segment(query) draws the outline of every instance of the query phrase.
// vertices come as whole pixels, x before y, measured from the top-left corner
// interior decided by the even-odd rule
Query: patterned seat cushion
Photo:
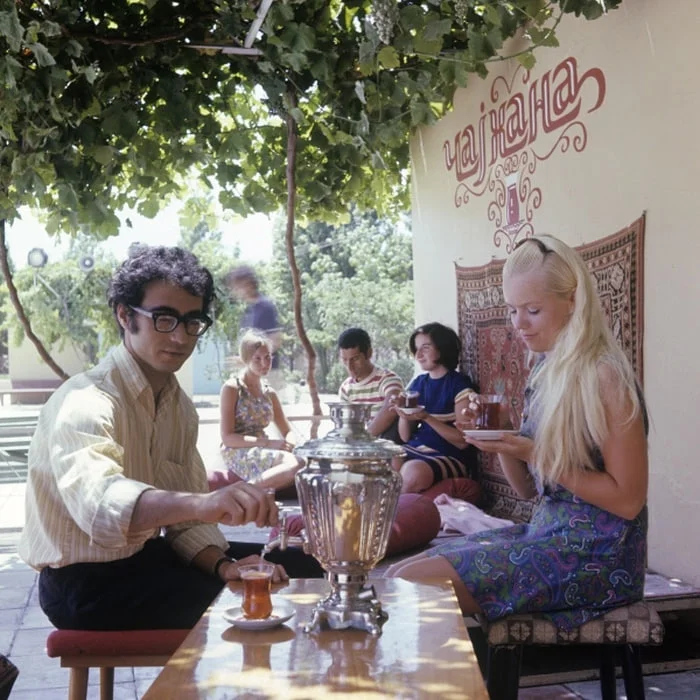
[[[615,609],[570,631],[560,629],[541,614],[517,614],[506,617],[489,624],[482,623],[490,646],[534,644],[554,645],[559,644],[628,644],[661,645],[664,635],[663,624],[656,610],[643,601]]]

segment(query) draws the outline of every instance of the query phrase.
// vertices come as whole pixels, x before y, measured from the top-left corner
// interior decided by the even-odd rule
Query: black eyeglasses
[[[517,250],[519,248],[524,244],[530,242],[535,243],[539,249],[545,257],[548,253],[554,252],[543,243],[540,239],[533,237],[527,237],[520,241],[514,246],[513,251]]]
[[[133,306],[128,307],[141,315],[152,319],[155,330],[160,333],[169,333],[175,330],[180,323],[184,324],[186,334],[193,336],[200,336],[204,334],[212,324],[213,320],[205,314],[198,312],[191,312],[181,316],[169,311],[153,311]]]

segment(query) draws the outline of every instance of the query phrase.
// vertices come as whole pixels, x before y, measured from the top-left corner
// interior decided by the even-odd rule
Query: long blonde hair
[[[504,280],[513,276],[538,270],[544,271],[547,288],[552,293],[574,301],[573,312],[544,361],[534,368],[529,383],[533,390],[533,404],[537,411],[532,464],[544,482],[556,483],[561,476],[582,469],[596,469],[594,459],[597,448],[603,444],[609,432],[599,384],[599,367],[603,362],[619,380],[616,389],[631,410],[625,421],[633,421],[639,414],[641,409],[635,376],[630,363],[615,339],[603,314],[593,281],[584,261],[577,252],[555,237],[543,235],[526,241],[517,247],[505,263],[503,274]]]

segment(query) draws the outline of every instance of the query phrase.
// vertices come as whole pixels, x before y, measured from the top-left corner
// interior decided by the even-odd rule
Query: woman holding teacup
[[[409,339],[410,350],[424,372],[413,379],[404,393],[395,400],[394,409],[399,416],[398,429],[406,456],[397,460],[394,465],[402,476],[402,493],[422,492],[434,484],[447,478],[471,477],[476,455],[475,450],[467,445],[460,430],[455,426],[455,417],[467,406],[469,394],[474,391],[471,379],[457,370],[461,345],[455,330],[438,323],[428,323],[416,329]],[[406,405],[407,398],[418,406]]]
[[[428,575],[452,578],[464,614],[482,613],[489,620],[520,612],[545,612],[559,628],[571,629],[612,608],[642,599],[646,558],[648,465],[647,456],[647,420],[643,399],[630,364],[610,332],[585,263],[573,249],[552,236],[525,239],[510,256],[503,269],[503,292],[513,326],[537,360],[529,376],[520,433],[492,441],[467,438],[468,442],[485,451],[497,453],[504,473],[521,498],[540,497],[530,522],[457,539],[392,567],[389,574],[411,579]],[[466,406],[465,420],[475,418],[474,406]]]

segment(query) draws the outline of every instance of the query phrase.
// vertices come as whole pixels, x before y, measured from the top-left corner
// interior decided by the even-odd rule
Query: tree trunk
[[[292,278],[293,290],[293,310],[296,331],[307,357],[307,385],[310,393],[312,404],[312,414],[317,417],[322,414],[315,376],[316,352],[308,338],[303,323],[301,301],[301,286],[299,270],[296,261],[294,249],[294,238],[296,187],[295,174],[297,147],[297,126],[290,111],[297,105],[296,95],[292,86],[287,87],[288,110],[286,118],[287,124],[287,163],[286,167],[287,183],[287,219],[285,237],[286,250]]]
[[[65,381],[69,376],[53,359],[48,352],[39,338],[34,334],[29,320],[26,315],[18,295],[17,289],[14,283],[8,260],[8,254],[5,235],[5,220],[0,218],[0,264],[6,283],[9,295],[18,317],[26,336],[34,345],[41,359],[58,375],[61,380]]]

